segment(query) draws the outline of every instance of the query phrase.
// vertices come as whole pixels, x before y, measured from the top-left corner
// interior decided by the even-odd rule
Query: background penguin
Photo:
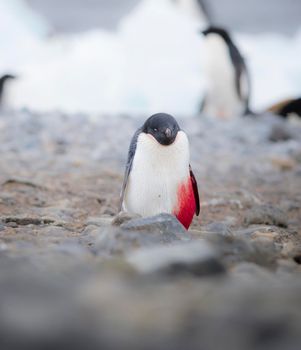
[[[204,36],[204,46],[205,64],[204,71],[206,78],[207,87],[202,105],[201,111],[211,116],[215,116],[226,119],[251,113],[249,107],[250,93],[250,80],[245,62],[237,47],[233,42],[228,32],[221,28],[211,26],[202,32]]]
[[[198,190],[196,181],[190,166],[190,155],[188,138],[185,132],[181,130],[176,120],[171,115],[161,113],[154,115],[147,119],[143,126],[137,130],[132,139],[129,150],[127,163],[121,195],[121,204],[120,209],[129,212],[139,214],[143,216],[150,216],[162,213],[167,213],[175,215],[182,224],[188,229],[195,213],[198,216],[200,208]]]
[[[11,80],[17,78],[13,75],[9,74],[4,74],[0,79],[0,107],[2,106],[3,102],[4,98],[3,100],[5,90],[5,86],[8,80]]]
[[[181,10],[189,15],[193,18],[197,19],[201,23],[206,23],[207,26],[210,21],[211,21],[211,15],[209,10],[208,5],[205,1],[206,0],[173,0],[173,1],[179,8]]]
[[[292,115],[296,115],[301,118],[301,98],[297,98],[295,99],[288,99],[277,103],[270,107],[269,107],[267,111],[274,113],[283,117],[286,118],[290,117]]]

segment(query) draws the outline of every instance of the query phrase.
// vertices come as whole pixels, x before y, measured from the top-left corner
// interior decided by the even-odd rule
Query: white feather
[[[189,173],[189,159],[190,159],[188,138],[183,131],[179,131],[174,143],[168,146],[164,146],[160,144],[150,134],[141,133],[138,138],[136,151],[134,157],[132,167],[124,197],[123,208],[126,211],[139,214],[143,216],[149,216],[158,214],[163,212],[168,213],[172,213],[177,203],[177,193],[178,187],[184,180],[188,179]]]
[[[204,72],[206,76],[206,94],[205,99],[204,112],[210,116],[215,116],[227,119],[239,116],[244,112],[244,103],[238,96],[235,83],[235,70],[231,60],[229,51],[227,46],[223,39],[217,34],[212,33],[207,35],[204,41],[204,47],[205,59]],[[245,90],[243,95],[247,94]],[[244,90],[246,85],[244,83]]]

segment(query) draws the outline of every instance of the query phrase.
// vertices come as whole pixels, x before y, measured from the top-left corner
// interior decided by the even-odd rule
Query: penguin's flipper
[[[200,206],[199,195],[197,182],[195,178],[194,174],[190,165],[189,164],[190,176],[191,179],[194,195],[196,207],[196,211],[195,212],[198,217],[200,210]]]
[[[243,114],[244,115],[254,115],[254,112],[251,110],[250,105],[250,96],[251,86],[250,77],[247,69],[245,65],[241,73],[239,83],[239,95],[243,102],[244,101],[245,108]]]
[[[120,197],[119,209],[118,207],[119,213],[122,209],[122,206],[125,194],[128,181],[129,177],[132,167],[132,165],[135,153],[136,150],[138,137],[141,132],[141,129],[138,129],[134,135],[131,141],[128,153],[128,157],[125,171],[123,183]]]
[[[203,113],[205,108],[206,102],[206,95],[205,95],[202,100],[200,104],[199,111],[201,113]]]
[[[235,70],[235,80],[236,90],[239,98],[245,101],[245,103],[248,109],[250,91],[250,80],[248,72],[248,69],[245,60],[237,47],[230,38],[228,42],[228,43],[231,60]]]

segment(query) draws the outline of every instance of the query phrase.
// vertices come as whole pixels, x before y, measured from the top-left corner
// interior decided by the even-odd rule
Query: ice
[[[116,32],[107,32],[100,29],[74,35],[54,36],[47,36],[51,29],[46,21],[26,7],[25,2],[0,0],[0,50],[1,54],[0,67],[0,74],[8,71],[18,74],[19,78],[9,85],[6,102],[8,106],[18,109],[24,107],[39,111],[60,110],[72,113],[83,111],[90,113],[126,113],[137,115],[163,111],[179,115],[191,115],[196,113],[202,98],[204,86],[202,70],[202,38],[199,32],[205,23],[198,22],[175,6],[170,0],[144,0],[122,20]],[[239,44],[250,68],[253,88],[252,107],[259,110],[280,99],[299,95],[301,91],[301,30],[292,38],[270,33],[264,33],[260,35],[249,35],[242,33],[234,33],[234,37]]]
[[[300,61],[301,53],[301,28],[294,37],[290,37],[282,36],[278,34],[268,33],[260,35],[246,35],[240,34],[236,36],[238,43],[245,55],[250,70],[252,81],[252,96],[251,103],[255,109],[260,110],[278,101],[292,97],[297,97],[301,95],[301,65]]]

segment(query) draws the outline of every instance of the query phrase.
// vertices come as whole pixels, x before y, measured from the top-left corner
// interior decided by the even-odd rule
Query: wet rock
[[[199,242],[194,242],[170,245],[166,246],[157,246],[146,249],[140,249],[132,253],[127,256],[127,261],[133,265],[140,273],[159,273],[175,275],[190,274],[197,276],[204,276],[221,274],[225,272],[225,269],[217,257],[217,255],[209,244],[204,241],[197,241]]]
[[[273,225],[283,227],[287,227],[288,225],[288,220],[286,215],[284,211],[271,205],[262,205],[258,206],[255,206],[249,210],[248,211],[244,219],[245,224],[250,225],[256,224]]]

